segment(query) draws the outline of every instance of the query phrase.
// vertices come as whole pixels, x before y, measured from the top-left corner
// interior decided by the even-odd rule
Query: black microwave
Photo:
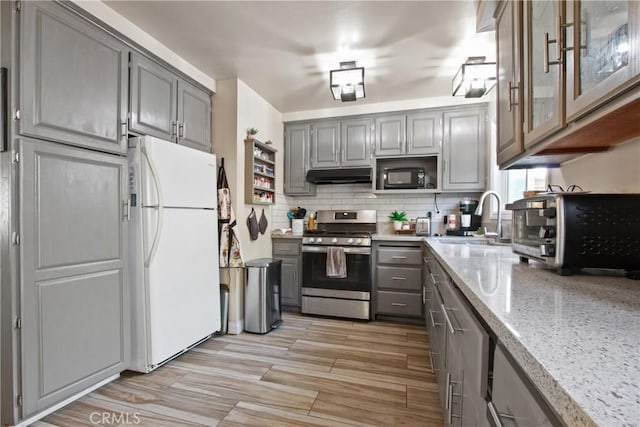
[[[400,167],[396,168],[385,168],[383,171],[383,189],[421,189],[426,188],[427,178],[424,168],[416,167]]]

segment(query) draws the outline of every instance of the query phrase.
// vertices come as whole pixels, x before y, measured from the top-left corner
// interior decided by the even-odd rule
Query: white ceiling
[[[494,32],[475,33],[475,2],[471,0],[451,0],[447,1],[145,1],[105,1],[107,5],[128,19],[206,74],[217,80],[240,78],[282,113],[355,105],[333,100],[329,88],[329,70],[339,68],[339,61],[354,60],[365,68],[366,98],[355,102],[361,104],[451,95],[451,80],[460,65],[468,56],[486,55],[488,60],[495,60]]]

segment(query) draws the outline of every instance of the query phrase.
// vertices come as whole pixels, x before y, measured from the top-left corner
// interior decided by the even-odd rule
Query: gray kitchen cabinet
[[[563,8],[561,3],[538,0],[523,2],[523,45],[528,47],[523,53],[524,85],[526,92],[524,99],[524,147],[530,147],[536,144],[546,137],[559,130],[565,126],[564,113],[564,67],[558,64],[564,56],[559,45],[564,37],[557,30],[564,31],[558,24]]]
[[[443,191],[483,191],[485,187],[485,181],[486,107],[474,107],[444,112],[444,134],[442,167],[443,179],[442,187]]]
[[[340,121],[330,120],[332,121],[322,121],[311,124],[310,157],[310,162],[311,168],[335,168],[340,166],[341,157],[340,144]]]
[[[465,303],[454,284],[447,286],[440,286],[442,298],[442,310],[447,336],[445,396],[445,423],[452,425],[478,425],[478,414],[474,408],[483,408],[487,392],[488,374],[489,335]],[[483,416],[480,421],[485,421]]]
[[[211,99],[208,93],[187,82],[165,67],[139,53],[132,53],[131,58],[130,111],[129,130],[135,133],[152,136],[207,152],[211,152]]]
[[[302,270],[301,247],[301,239],[291,238],[272,238],[272,258],[282,260],[281,295],[281,302],[284,310],[290,310],[299,311],[301,304],[300,300],[301,290]]]
[[[211,152],[211,99],[210,95],[184,80],[180,79],[178,82],[178,121],[177,140],[179,144],[207,152]]]
[[[128,76],[128,46],[57,3],[22,1],[19,13],[20,28],[19,119],[16,123],[21,134],[118,154],[126,154],[127,136],[126,131]]]
[[[409,156],[427,154],[439,154],[442,141],[442,111],[419,111],[406,114],[397,114],[380,116],[375,118],[375,156],[390,156],[405,155]]]
[[[81,391],[127,369],[130,349],[129,288],[127,269],[127,235],[126,202],[128,198],[126,158],[43,141],[23,138],[17,142],[21,156],[19,164],[20,235],[21,351],[22,418],[26,418],[58,403]]]
[[[371,134],[372,120],[364,118],[360,119],[344,120],[340,122],[341,132],[341,138],[340,142],[341,150],[341,156],[340,165],[344,167],[371,166]]]
[[[169,141],[174,141],[177,133],[177,108],[178,80],[177,76],[161,65],[140,54],[134,53],[131,57],[131,73],[130,112],[129,130],[140,134],[152,136]]]
[[[375,291],[376,301],[375,314],[410,318],[422,318],[424,312],[423,307],[422,280],[422,249],[418,246],[400,246],[377,242],[374,246],[376,260],[375,273]]]
[[[548,417],[544,407],[534,395],[527,385],[529,381],[523,378],[521,373],[512,363],[504,350],[500,346],[496,346],[493,363],[493,376],[491,400],[488,404],[488,416],[494,419],[494,424],[496,418],[504,425],[539,426],[553,426],[552,418]]]
[[[406,155],[438,154],[441,150],[442,138],[442,111],[426,111],[408,114],[406,120],[407,132]]]
[[[606,1],[581,1],[551,2],[544,0],[533,0],[525,2],[501,2],[496,15],[498,72],[497,92],[498,150],[498,162],[501,168],[556,165],[587,153],[604,151],[609,147],[636,138],[640,133],[634,122],[625,120],[632,114],[636,99],[634,92],[640,84],[640,45],[630,41],[640,39],[640,3],[632,0]]]
[[[606,102],[619,93],[640,82],[640,45],[631,41],[640,39],[640,3],[632,0],[623,0],[604,2],[596,2],[571,0],[566,2],[566,16],[565,23],[573,23],[580,22],[581,26],[574,24],[566,29],[566,86],[566,120],[571,121],[580,117],[591,110]]]
[[[405,154],[406,150],[406,115],[402,114],[389,115],[379,116],[375,118],[375,156],[388,156]]]
[[[502,2],[497,12],[496,23],[497,69],[498,67],[496,92],[497,114],[497,163],[501,164],[515,157],[524,151],[522,126],[523,120],[523,108],[522,104],[523,96],[522,55],[522,39],[520,29],[522,25],[522,8],[523,2],[511,2]]]
[[[316,186],[306,180],[306,174],[310,167],[309,145],[310,131],[310,124],[302,124],[300,125],[289,125],[285,126],[284,155],[284,193],[287,195],[316,195]]]

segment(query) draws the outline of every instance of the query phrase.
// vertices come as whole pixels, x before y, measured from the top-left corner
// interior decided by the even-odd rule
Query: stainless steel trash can
[[[247,332],[263,334],[268,332],[272,329],[278,327],[281,322],[281,295],[280,291],[281,283],[281,268],[282,260],[263,258],[245,262],[246,272],[245,292],[244,299],[245,323],[244,328]]]
[[[228,322],[229,300],[229,287],[225,284],[220,284],[220,295],[221,325],[221,329],[219,333],[221,335],[227,334],[228,330]]]

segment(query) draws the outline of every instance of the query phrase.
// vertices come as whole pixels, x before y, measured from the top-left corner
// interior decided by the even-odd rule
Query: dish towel
[[[327,247],[326,272],[326,276],[330,278],[347,278],[346,263],[346,259],[345,255],[344,248],[340,247]]]

